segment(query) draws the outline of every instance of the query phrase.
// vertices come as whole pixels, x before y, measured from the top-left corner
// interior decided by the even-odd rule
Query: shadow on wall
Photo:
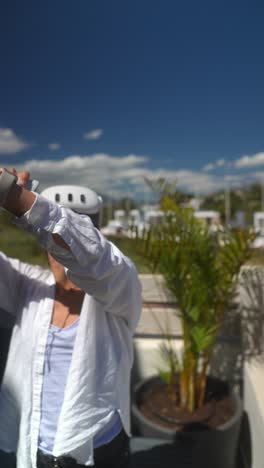
[[[243,359],[247,361],[255,360],[256,359],[264,364],[264,268],[259,267],[243,269],[241,277],[241,297],[240,304],[241,326],[241,335]]]
[[[12,328],[0,328],[0,386],[2,385],[1,384],[5,368],[9,347],[11,337],[12,333]]]
[[[238,389],[240,394],[242,389],[243,371],[243,357],[241,335],[241,316],[238,304],[233,304],[228,309],[228,311],[225,315],[225,319],[222,328],[221,333],[214,347],[210,367],[210,375],[214,376],[229,382],[232,387]]]
[[[264,362],[264,269],[261,267],[244,267],[241,273],[240,278],[238,295],[236,304],[232,306],[227,314],[220,338],[215,347],[211,367],[211,374],[229,381],[232,386],[242,389],[243,375],[243,365],[245,361],[249,361],[253,359]]]

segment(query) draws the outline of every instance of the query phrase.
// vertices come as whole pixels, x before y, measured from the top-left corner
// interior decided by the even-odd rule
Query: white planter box
[[[262,364],[255,362],[250,364],[246,363],[244,369],[244,405],[246,412],[247,410],[250,426],[250,430],[252,442],[252,453],[253,461],[252,468],[263,468],[264,464],[263,458],[264,456],[264,361]]]

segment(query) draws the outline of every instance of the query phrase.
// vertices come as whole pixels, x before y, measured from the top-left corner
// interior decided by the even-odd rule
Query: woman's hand
[[[3,207],[9,211],[17,216],[20,216],[30,209],[35,200],[36,195],[31,192],[25,188],[30,178],[30,173],[27,171],[18,171],[14,168],[8,168],[7,171],[13,174],[18,178],[17,183],[13,184],[9,192],[3,205]],[[2,171],[0,167],[0,175]]]
[[[30,173],[27,171],[19,171],[19,172],[13,167],[11,168],[6,168],[7,171],[13,174],[18,178],[17,183],[19,185],[23,187],[26,187],[27,184],[30,179]],[[0,172],[1,174],[1,170],[0,168]]]

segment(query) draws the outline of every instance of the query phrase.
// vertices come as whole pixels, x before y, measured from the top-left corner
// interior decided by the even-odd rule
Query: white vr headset
[[[100,216],[102,204],[102,198],[99,196],[92,190],[84,187],[72,185],[56,185],[58,186],[53,186],[46,189],[41,192],[41,196],[46,198],[59,204],[64,207],[69,208],[78,213],[88,215],[92,220],[95,227],[100,228]]]

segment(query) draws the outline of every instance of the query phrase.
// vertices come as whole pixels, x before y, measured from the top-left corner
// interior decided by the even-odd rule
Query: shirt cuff
[[[29,210],[21,217],[21,221],[24,221],[38,229],[38,228],[43,229],[52,233],[55,227],[55,226],[62,217],[62,211],[60,206],[56,204],[51,202],[38,194],[36,194],[36,198],[33,204]]]

